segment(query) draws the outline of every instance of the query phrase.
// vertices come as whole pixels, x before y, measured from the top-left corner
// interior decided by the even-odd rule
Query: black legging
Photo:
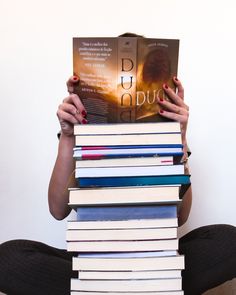
[[[71,259],[74,254],[37,242],[25,240],[14,240],[0,244],[0,291],[4,292],[10,295],[65,295],[70,294],[70,278],[78,275],[72,271],[72,266]],[[236,227],[228,225],[211,225],[196,229],[187,234],[180,239],[179,248],[180,253],[185,254],[185,269],[183,272],[183,287],[185,295],[200,295],[205,291],[235,277],[236,277]]]

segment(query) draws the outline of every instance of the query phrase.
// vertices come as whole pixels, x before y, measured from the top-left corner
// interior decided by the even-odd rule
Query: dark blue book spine
[[[78,187],[111,187],[134,186],[157,185],[170,185],[181,184],[190,185],[190,176],[188,175],[165,175],[161,176],[152,176],[120,177],[100,177],[90,178],[78,178],[76,179]]]
[[[77,221],[88,221],[115,220],[119,220],[142,219],[154,219],[173,218],[177,218],[177,205],[146,206],[142,206],[136,205],[138,206],[110,206],[80,207],[77,208]]]

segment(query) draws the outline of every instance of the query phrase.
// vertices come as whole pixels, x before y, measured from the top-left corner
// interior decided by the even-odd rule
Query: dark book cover
[[[75,92],[79,95],[88,113],[88,119],[90,123],[127,123],[167,121],[163,117],[159,115],[159,106],[156,101],[157,96],[167,99],[163,90],[163,84],[167,83],[169,87],[175,89],[172,78],[177,75],[179,44],[179,40],[173,39],[159,39],[136,37],[94,38],[78,38],[73,38],[73,68],[74,74],[80,77],[80,83]]]

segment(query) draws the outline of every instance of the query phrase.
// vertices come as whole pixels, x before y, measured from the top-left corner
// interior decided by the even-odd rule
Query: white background
[[[236,208],[235,193],[235,163],[236,130],[235,96],[236,44],[235,19],[236,5],[234,0],[215,1],[163,0],[130,1],[94,0],[87,1],[59,0],[23,0],[19,1],[7,0],[0,0],[0,137],[0,242],[17,238],[24,238],[37,240],[59,247],[65,247],[65,236],[66,220],[59,222],[50,217],[47,202],[47,189],[57,150],[57,139],[56,134],[59,129],[56,114],[57,107],[66,95],[65,82],[72,73],[72,36],[114,36],[129,31],[150,37],[177,38],[181,40],[179,67],[179,76],[185,87],[185,99],[191,110],[188,134],[188,139],[192,154],[190,161],[193,187],[193,205],[190,217],[187,223],[182,229],[181,234],[199,226],[214,223],[225,223],[236,224],[235,212]]]

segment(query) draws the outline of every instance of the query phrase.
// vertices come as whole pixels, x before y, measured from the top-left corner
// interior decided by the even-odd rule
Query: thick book
[[[182,289],[182,278],[170,278],[168,279],[153,279],[131,280],[87,280],[71,279],[71,290],[83,291],[87,291],[89,292],[93,291],[102,292],[142,292],[165,291],[174,291]]]
[[[190,185],[190,175],[159,175],[157,176],[146,176],[114,177],[96,177],[92,178],[88,177],[86,178],[76,178],[77,185],[82,188],[85,187],[114,187],[129,186],[162,185],[170,185],[181,184],[184,189],[185,192]]]
[[[179,122],[171,121],[173,122],[169,122],[149,123],[141,123],[138,125],[129,123],[118,124],[120,123],[114,124],[75,124],[74,127],[74,135],[91,135],[91,134],[95,135],[99,135],[130,134],[136,134],[149,133],[147,134],[156,133],[180,133],[181,131],[180,123]]]
[[[144,133],[140,134],[132,134],[104,135],[75,135],[75,146],[101,146],[132,145],[140,145],[140,147],[143,145],[166,145],[170,144],[181,145],[182,141],[181,133],[155,133],[147,134]]]
[[[176,278],[180,278],[181,276],[181,270],[177,270],[173,269],[174,270],[169,270],[141,271],[79,271],[78,274],[78,278],[81,280],[114,280],[116,279],[121,280],[130,279],[128,280],[135,279],[155,279]]]
[[[134,206],[131,205],[127,206],[100,206],[78,207],[77,210],[77,221],[100,220],[119,220],[140,219],[144,219],[177,218],[177,205],[134,205]]]
[[[76,168],[75,171],[75,177],[78,178],[83,178],[106,177],[128,177],[143,176],[176,175],[184,174],[184,166],[183,164],[179,164],[177,165],[149,166],[119,167],[104,167],[82,168]]]
[[[172,156],[175,158],[181,158],[183,155],[183,149],[182,145],[159,145],[155,146],[151,145],[147,146],[113,146],[79,147],[75,147],[73,151],[73,157],[78,160],[83,160],[106,159],[110,159],[140,157],[155,157]]]
[[[174,250],[178,250],[178,239],[161,239],[159,240],[138,240],[126,241],[128,240],[118,241],[67,241],[67,251],[72,252],[128,252],[147,251],[151,251]]]
[[[81,160],[76,160],[75,163],[76,168],[86,168],[105,167],[124,167],[129,166],[133,167],[140,166],[147,166],[168,165],[173,165],[174,163],[174,157],[172,156],[167,156],[159,157],[155,156],[157,157],[136,157],[124,158],[104,159],[96,159],[83,161]]]
[[[140,219],[118,220],[105,220],[103,221],[99,220],[87,221],[83,221],[71,220],[67,221],[67,229],[69,230],[86,229],[86,230],[93,229],[118,229],[139,228],[144,228],[173,227],[177,227],[178,225],[178,221],[177,217],[173,217],[175,218],[144,219]]]
[[[148,204],[160,204],[172,202],[177,202],[181,199],[179,197],[180,185],[173,186],[146,186],[140,187],[136,186],[130,187],[116,187],[96,188],[70,189],[69,194],[69,204],[71,207],[86,206],[115,205]]]
[[[184,293],[181,289],[180,291],[172,291],[148,292],[149,293],[145,292],[121,292],[123,293],[119,292],[92,292],[84,291],[86,292],[80,291],[72,291],[71,290],[70,295],[149,295],[184,295]]]
[[[167,121],[159,115],[159,106],[156,101],[157,96],[167,99],[163,87],[164,82],[170,87],[175,89],[172,78],[177,75],[179,44],[179,40],[171,39],[159,39],[134,37],[98,38],[94,37],[84,38],[77,37],[73,39],[73,68],[74,74],[80,77],[80,82],[75,91],[80,97],[88,113],[87,117],[90,123],[119,123],[144,122]]]
[[[108,229],[100,230],[102,229],[88,230],[66,230],[66,241],[119,241],[146,240],[173,239],[177,238],[177,227],[173,228],[153,228],[131,229]]]
[[[156,251],[152,252],[137,252],[123,253],[87,254],[87,255],[82,253],[72,259],[72,266],[73,270],[84,271],[146,271],[169,270],[183,270],[185,266],[184,263],[184,255],[179,255],[177,251]]]

